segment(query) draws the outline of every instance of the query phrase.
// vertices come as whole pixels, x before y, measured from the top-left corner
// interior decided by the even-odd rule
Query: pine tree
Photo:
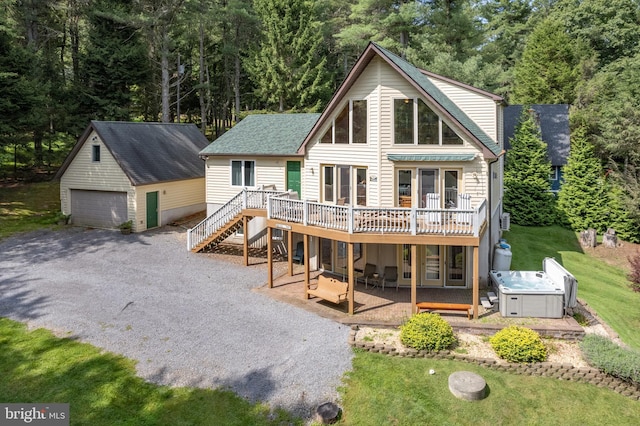
[[[576,231],[580,231],[593,228],[601,232],[606,230],[609,213],[608,206],[607,186],[604,179],[601,163],[595,155],[593,146],[587,140],[584,127],[574,131],[571,143],[571,149],[567,164],[563,169],[563,183],[558,196],[558,207],[572,229]]]
[[[543,21],[536,27],[528,38],[521,58],[516,63],[514,70],[514,78],[512,102],[525,104],[536,104],[573,103],[575,88],[578,81],[580,68],[578,66],[580,60],[575,49],[576,44],[567,35],[561,22],[552,18]]]
[[[507,155],[504,173],[504,209],[511,214],[513,223],[528,226],[544,226],[553,224],[556,219],[554,195],[550,192],[551,187],[549,177],[551,170],[551,164],[547,156],[547,146],[541,138],[537,121],[532,111],[525,106],[521,115],[519,124],[511,141],[511,148]]]
[[[331,77],[326,71],[326,58],[323,52],[322,23],[317,20],[313,3],[306,0],[255,0],[254,8],[262,23],[262,39],[252,58],[247,64],[247,70],[257,87],[257,94],[270,105],[276,105],[280,112],[288,109],[319,110],[321,105],[329,99],[331,89],[330,85]]]

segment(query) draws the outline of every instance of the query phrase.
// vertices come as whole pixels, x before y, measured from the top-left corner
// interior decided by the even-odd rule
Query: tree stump
[[[322,424],[331,424],[335,423],[338,419],[341,411],[338,405],[332,402],[327,402],[318,406],[316,410],[316,421]]]
[[[603,246],[609,248],[615,248],[618,246],[618,242],[617,237],[614,230],[610,227],[603,236]]]
[[[582,247],[588,248],[592,248],[596,247],[597,243],[597,234],[595,229],[590,228],[580,233],[580,243]]]

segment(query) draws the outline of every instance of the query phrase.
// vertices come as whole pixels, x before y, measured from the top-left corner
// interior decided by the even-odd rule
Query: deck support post
[[[473,250],[473,318],[478,320],[479,300],[479,247],[474,245]]]
[[[243,227],[244,233],[243,231],[244,236],[243,240],[243,248],[244,266],[249,266],[248,253],[248,246],[249,242],[248,237],[248,220],[247,216],[243,216]]]
[[[353,316],[354,312],[354,282],[355,284],[354,275],[354,243],[350,242],[348,244],[348,263],[347,261],[348,269],[348,314]]]
[[[309,295],[308,291],[310,286],[310,277],[309,254],[309,234],[303,234],[303,243],[304,251],[303,255],[304,263],[304,284],[305,289],[304,296],[305,299],[309,299]]]
[[[287,249],[288,257],[287,255],[288,267],[288,274],[289,276],[293,276],[293,259],[292,261],[293,253],[293,232],[289,230],[288,232],[287,230]]]
[[[412,314],[417,313],[417,281],[418,273],[417,248],[416,244],[411,244],[411,298],[411,307],[410,311]]]
[[[272,228],[268,226],[267,229],[267,259],[268,263],[267,267],[268,271],[268,288],[273,288],[273,253],[272,232]],[[246,236],[246,229],[245,234]]]

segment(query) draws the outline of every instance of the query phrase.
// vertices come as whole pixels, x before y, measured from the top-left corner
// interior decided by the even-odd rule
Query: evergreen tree
[[[286,109],[319,110],[322,104],[329,99],[331,87],[331,77],[326,71],[326,58],[322,53],[322,23],[317,20],[313,2],[306,0],[255,0],[254,8],[262,23],[261,33],[262,39],[248,64],[247,69],[256,86],[256,93],[269,104],[276,105],[280,113]]]
[[[149,74],[149,65],[147,51],[138,31],[133,25],[131,0],[97,0],[89,15],[88,44],[83,57],[82,68],[84,94],[82,109],[92,118],[106,120],[129,120],[132,116],[131,109],[135,87],[145,84]]]
[[[595,156],[593,147],[587,140],[584,128],[579,128],[572,136],[570,155],[566,165],[563,169],[563,183],[558,196],[558,208],[572,229],[576,231],[581,231],[592,228],[602,232],[607,230],[609,213],[607,189],[600,160]]]
[[[513,91],[511,101],[515,103],[528,104],[539,104],[572,103],[574,99],[574,91],[580,75],[580,59],[575,50],[575,44],[567,35],[561,22],[552,18],[548,18],[539,23],[528,38],[521,59],[515,64]]]
[[[512,146],[507,155],[504,172],[504,209],[511,214],[513,223],[528,226],[544,226],[554,224],[556,217],[554,200],[549,179],[551,164],[547,156],[547,147],[541,138],[538,124],[532,111],[525,106],[513,137],[510,141]]]

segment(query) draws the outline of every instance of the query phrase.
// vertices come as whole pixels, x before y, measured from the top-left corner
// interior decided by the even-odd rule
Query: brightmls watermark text
[[[0,403],[0,425],[22,425],[29,424],[41,426],[69,426],[69,403]]]

